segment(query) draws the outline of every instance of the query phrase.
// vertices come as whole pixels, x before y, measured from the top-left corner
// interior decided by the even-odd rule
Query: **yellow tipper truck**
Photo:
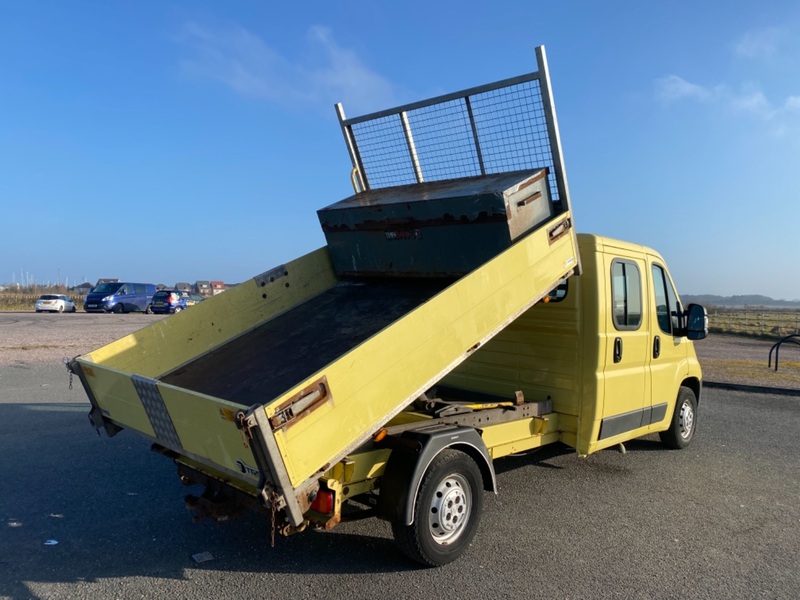
[[[336,109],[351,160],[354,195],[317,212],[327,243],[323,248],[265,272],[220,295],[72,360],[67,367],[79,377],[91,402],[90,422],[111,436],[127,428],[153,440],[153,449],[175,460],[182,482],[204,486],[203,494],[187,496],[187,503],[201,514],[220,521],[246,507],[264,511],[273,530],[287,535],[310,527],[330,529],[342,521],[372,515],[389,521],[401,550],[411,558],[430,567],[449,563],[464,552],[477,530],[485,490],[497,492],[493,459],[560,441],[584,455],[656,431],[668,447],[684,448],[694,436],[702,375],[690,340],[705,337],[708,321],[701,305],[682,307],[663,259],[649,248],[575,232],[544,48],[537,48],[538,72],[348,120],[340,104]]]

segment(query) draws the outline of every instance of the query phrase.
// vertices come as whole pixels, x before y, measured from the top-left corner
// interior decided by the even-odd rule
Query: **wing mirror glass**
[[[690,303],[685,314],[686,316],[686,337],[691,340],[697,340],[704,339],[708,333],[708,322],[707,311],[702,305]]]

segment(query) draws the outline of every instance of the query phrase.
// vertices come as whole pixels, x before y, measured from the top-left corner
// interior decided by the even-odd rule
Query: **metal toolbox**
[[[552,217],[554,213],[548,186],[548,169],[539,169],[407,185],[364,191],[318,211],[318,215],[336,272],[341,276],[457,277],[469,272],[509,247],[517,239]]]

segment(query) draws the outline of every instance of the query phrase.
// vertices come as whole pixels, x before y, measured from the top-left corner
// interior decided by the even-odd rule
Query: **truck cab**
[[[566,281],[551,301],[535,305],[444,379],[445,385],[508,397],[520,390],[529,398],[552,398],[554,412],[560,414],[561,440],[585,455],[652,432],[669,431],[679,397],[677,432],[684,432],[675,439],[664,439],[673,447],[683,447],[691,441],[702,384],[701,370],[690,337],[683,308],[664,259],[656,251],[643,246],[590,234],[577,234],[583,273]],[[695,338],[705,335],[701,332],[690,335]]]

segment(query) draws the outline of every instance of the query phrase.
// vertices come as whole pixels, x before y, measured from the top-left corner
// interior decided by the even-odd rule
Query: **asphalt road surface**
[[[58,360],[29,360],[22,346],[15,360],[0,362],[0,598],[476,598],[800,598],[800,448],[800,398],[707,389],[701,401],[699,431],[688,450],[664,451],[654,436],[628,443],[626,455],[610,449],[581,460],[566,447],[558,446],[496,462],[500,495],[487,495],[480,529],[468,552],[456,562],[438,569],[424,569],[406,561],[394,546],[388,524],[373,519],[343,525],[328,533],[310,531],[270,544],[267,520],[255,514],[222,525],[194,524],[181,499],[192,490],[180,485],[171,461],[150,451],[147,441],[126,430],[113,439],[98,436],[85,419],[89,406],[77,381],[71,391],[66,371]],[[0,348],[18,327],[42,326],[29,320],[45,315],[28,315],[11,323],[0,313]],[[71,315],[53,315],[53,331],[66,330]],[[143,314],[142,322],[118,321],[120,335],[148,322]],[[211,560],[196,562],[192,556],[203,553]]]

